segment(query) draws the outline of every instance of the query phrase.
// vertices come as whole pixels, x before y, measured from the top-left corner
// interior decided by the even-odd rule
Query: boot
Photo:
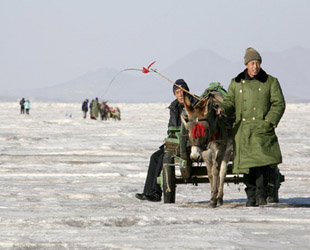
[[[255,207],[257,206],[256,201],[255,189],[247,187],[248,188],[245,188],[246,193],[247,197],[246,207]]]
[[[157,192],[154,192],[150,194],[146,194],[146,197],[148,201],[156,202],[160,202],[161,200],[161,194]]]
[[[259,197],[258,197],[256,201],[256,205],[259,206],[267,205],[267,201],[265,197],[261,196]]]
[[[248,199],[246,203],[246,207],[257,207],[258,206],[255,199]]]
[[[267,200],[268,203],[277,203],[279,202],[278,193],[278,188],[274,185],[270,183],[268,183],[268,187],[267,191],[268,195]]]
[[[145,193],[136,193],[135,197],[140,200],[147,200],[147,198]]]
[[[279,190],[281,183],[285,181],[285,176],[281,174],[279,169],[277,165],[272,165],[271,168],[268,181],[268,190],[267,188],[268,197],[267,199],[268,203],[278,203],[279,201]]]

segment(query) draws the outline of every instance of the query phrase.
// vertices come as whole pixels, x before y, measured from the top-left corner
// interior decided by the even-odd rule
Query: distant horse
[[[121,113],[119,108],[118,107],[114,108],[112,106],[110,110],[111,114],[111,118],[113,118],[115,120],[121,120]]]
[[[210,206],[215,207],[223,204],[223,189],[227,171],[227,166],[231,158],[233,145],[232,142],[231,119],[225,118],[219,119],[216,113],[216,107],[224,100],[211,93],[208,96],[193,107],[187,95],[184,96],[184,103],[188,118],[187,122],[183,117],[182,120],[188,132],[189,142],[191,145],[190,159],[199,163],[203,159],[206,163],[208,176],[211,186],[211,191]]]
[[[113,118],[115,120],[121,120],[121,116],[120,109],[117,107],[115,108],[108,106],[106,102],[102,102],[99,107],[100,115],[102,120],[106,120],[110,118]]]
[[[110,108],[107,104],[106,102],[102,102],[99,107],[100,115],[102,120],[107,120],[109,118]]]

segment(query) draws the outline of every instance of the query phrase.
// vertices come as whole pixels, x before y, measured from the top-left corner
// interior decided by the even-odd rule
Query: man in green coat
[[[234,146],[233,173],[244,173],[244,182],[246,186],[245,190],[248,198],[246,205],[249,206],[266,205],[268,176],[272,171],[272,167],[282,162],[282,157],[277,137],[275,133],[275,129],[279,122],[285,110],[285,100],[278,80],[272,76],[267,74],[261,67],[262,59],[259,53],[254,48],[247,48],[244,58],[246,69],[231,81],[226,98],[219,109],[218,114],[222,112],[227,115],[235,114],[236,117],[234,125]]]

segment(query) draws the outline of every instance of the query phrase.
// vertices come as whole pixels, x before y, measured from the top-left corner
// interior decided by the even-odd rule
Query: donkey
[[[222,99],[221,100],[216,96],[211,93],[204,99],[200,100],[193,108],[187,95],[184,96],[184,105],[187,112],[188,120],[187,122],[183,116],[182,120],[188,132],[189,141],[191,148],[190,157],[192,161],[199,162],[203,159],[206,163],[208,176],[211,186],[211,196],[209,206],[215,208],[218,204],[220,207],[223,203],[223,191],[224,183],[227,171],[227,165],[231,158],[233,145],[232,142],[231,120],[224,117],[220,120],[216,114],[216,109],[214,108],[221,103]]]

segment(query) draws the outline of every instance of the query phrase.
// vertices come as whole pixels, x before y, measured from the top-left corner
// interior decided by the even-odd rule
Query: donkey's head
[[[191,151],[190,158],[194,161],[201,161],[201,154],[203,150],[207,145],[209,136],[209,124],[207,120],[207,115],[208,111],[207,106],[207,101],[203,99],[197,104],[193,107],[187,95],[185,93],[184,100],[184,105],[187,112],[188,117],[188,121],[182,120],[188,132],[189,140],[191,147]]]

